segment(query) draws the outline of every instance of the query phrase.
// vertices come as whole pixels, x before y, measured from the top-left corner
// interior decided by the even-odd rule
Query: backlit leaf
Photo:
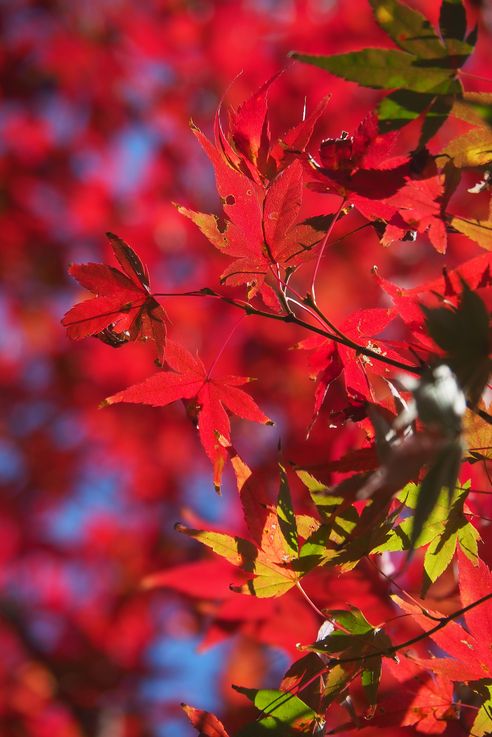
[[[412,55],[400,50],[371,48],[353,52],[329,56],[315,55],[297,53],[291,54],[296,60],[315,65],[349,81],[356,82],[363,86],[382,89],[392,89],[401,88],[416,92],[431,92],[435,94],[452,94],[458,89],[453,79],[453,71],[444,67],[425,65],[419,65],[418,60]]]
[[[492,250],[492,219],[482,220],[457,216],[452,216],[450,222],[451,226],[471,239],[487,250]]]
[[[236,737],[260,737],[264,735],[270,737],[289,737],[296,734],[313,734],[313,725],[319,716],[307,704],[298,697],[288,693],[276,690],[263,690],[249,689],[238,686],[232,686],[237,691],[245,695],[264,716],[259,720],[245,727],[238,732]]]
[[[229,736],[220,720],[212,713],[189,706],[185,704],[181,704],[181,706],[192,725],[198,730],[200,737],[229,737]]]

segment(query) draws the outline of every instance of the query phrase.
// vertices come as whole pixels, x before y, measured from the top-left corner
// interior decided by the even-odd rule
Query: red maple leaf
[[[395,352],[412,361],[416,352],[426,361],[431,354],[436,352],[436,345],[428,333],[425,323],[425,316],[421,306],[437,307],[443,304],[458,306],[460,295],[463,289],[462,279],[479,295],[488,309],[492,309],[492,279],[491,275],[492,257],[488,252],[467,261],[450,271],[443,269],[442,275],[435,279],[410,288],[401,287],[383,278],[376,267],[373,270],[373,276],[380,287],[390,298],[393,305],[387,309],[392,318],[397,318],[404,322],[407,333],[404,339],[390,343]]]
[[[387,245],[396,240],[402,240],[410,229],[422,234],[427,233],[429,239],[436,250],[440,253],[445,253],[447,246],[447,233],[444,220],[443,207],[444,188],[442,175],[438,171],[434,159],[428,157],[422,170],[417,174],[412,172],[406,179],[404,186],[384,202],[397,210],[388,223],[381,241],[382,245]]]
[[[451,658],[414,658],[420,665],[455,682],[466,682],[492,678],[492,600],[488,599],[464,613],[466,629],[454,621],[447,622],[445,627],[429,635],[434,641]],[[492,573],[485,563],[479,559],[476,568],[463,552],[458,550],[460,594],[463,607],[475,603],[492,592]],[[437,612],[426,609],[434,619],[425,616],[420,608],[405,602],[398,597],[393,597],[401,608],[410,613],[417,624],[425,630],[430,630],[441,615]]]
[[[178,205],[178,211],[194,222],[213,245],[226,255],[236,259],[223,273],[221,279],[231,285],[249,284],[251,297],[259,290],[263,293],[265,277],[271,269],[295,267],[308,251],[320,242],[331,221],[329,216],[300,220],[303,195],[303,167],[299,160],[293,160],[292,147],[303,149],[309,141],[315,124],[327,104],[328,98],[324,99],[309,117],[286,134],[284,140],[272,144],[268,125],[266,102],[270,80],[231,116],[230,129],[227,136],[223,133],[218,112],[215,127],[215,143],[210,142],[198,128],[192,129],[214,167],[217,187],[223,206],[225,217],[196,212]]]
[[[390,377],[390,371],[386,363],[357,353],[353,349],[320,336],[313,336],[298,344],[299,348],[313,350],[308,361],[312,374],[316,379],[314,412],[311,426],[316,420],[323,405],[328,404],[333,420],[360,419],[366,416],[366,401],[374,401],[372,385],[376,377]],[[376,338],[393,319],[394,315],[384,308],[375,308],[356,311],[340,325],[340,331],[348,339],[385,357],[398,358],[397,354]]]
[[[166,316],[163,308],[151,294],[148,271],[132,248],[119,237],[111,233],[107,233],[115,256],[121,266],[121,270],[104,264],[88,263],[71,265],[69,272],[80,284],[97,296],[77,304],[65,314],[62,323],[67,329],[67,333],[70,338],[77,340],[90,336],[94,336],[113,346],[118,346],[133,340],[149,340],[153,342],[157,360],[162,363],[166,334],[165,320]]]
[[[452,682],[444,676],[433,677],[410,659],[405,657],[400,657],[397,663],[389,658],[385,663],[387,669],[395,679],[398,685],[384,694],[378,703],[371,724],[375,727],[393,727],[397,724],[407,727],[414,726],[423,734],[439,734],[446,731],[449,721],[457,719],[457,709],[454,703]]]
[[[322,141],[319,154],[320,164],[311,155],[305,159],[316,182],[311,184],[311,188],[320,191],[331,190],[343,196],[360,210],[362,214],[370,219],[381,218],[388,220],[396,211],[384,201],[395,194],[405,183],[405,177],[408,173],[409,156],[388,157],[397,137],[397,131],[382,135],[378,135],[378,120],[375,113],[370,113],[360,124],[352,136],[343,131],[339,138],[329,138]]]
[[[372,221],[383,220],[386,224],[382,237],[382,245],[389,245],[392,241],[403,239],[410,230],[428,234],[430,240],[438,252],[444,253],[447,245],[446,229],[442,217],[443,184],[434,161],[425,150],[418,161],[412,161],[409,156],[389,157],[399,133],[395,131],[382,135],[378,133],[378,120],[375,113],[370,113],[361,123],[353,135],[343,132],[339,138],[322,140],[319,156],[321,163],[317,163],[311,156],[307,158],[316,180],[310,187],[322,191],[328,189],[339,194],[356,207],[363,216]]]
[[[196,418],[201,442],[214,467],[214,486],[220,490],[222,471],[228,455],[227,449],[230,444],[230,421],[226,410],[242,418],[265,424],[274,424],[261,411],[251,397],[238,387],[250,381],[248,377],[228,376],[218,379],[212,378],[201,360],[176,343],[168,341],[166,347],[165,360],[170,370],[160,372],[153,375],[141,383],[132,386],[106,399],[104,405],[122,402],[147,404],[153,406],[165,406],[177,400],[194,400],[187,403],[187,409],[191,416]]]

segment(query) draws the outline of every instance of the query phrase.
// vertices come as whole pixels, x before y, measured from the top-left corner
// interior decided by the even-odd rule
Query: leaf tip
[[[187,529],[186,526],[179,522],[176,522],[173,527],[174,530],[181,533],[186,533]]]

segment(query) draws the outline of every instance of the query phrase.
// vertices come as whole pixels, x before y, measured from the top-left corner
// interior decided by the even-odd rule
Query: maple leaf
[[[466,629],[455,621],[446,621],[446,626],[430,635],[434,642],[451,657],[413,658],[419,665],[456,682],[470,682],[492,678],[492,603],[490,597],[464,613]],[[492,589],[492,572],[480,558],[476,567],[463,552],[459,551],[458,555],[460,596],[463,607],[468,606],[491,594]],[[433,619],[424,614],[422,608],[406,602],[397,596],[393,596],[394,601],[405,611],[412,616],[413,620],[424,630],[430,630],[434,624],[442,618],[439,612],[426,609]]]
[[[197,540],[234,565],[251,574],[251,578],[243,586],[231,586],[231,589],[239,593],[254,595],[261,598],[265,597],[280,596],[292,588],[305,572],[310,569],[311,561],[305,566],[299,558],[298,534],[296,517],[293,512],[287,478],[284,470],[280,467],[281,481],[275,508],[267,507],[261,502],[254,503],[252,497],[245,502],[246,517],[254,542],[243,538],[219,532],[191,529],[179,524],[175,526],[177,530]]]
[[[306,158],[317,182],[307,185],[318,191],[325,189],[335,191],[356,207],[363,216],[372,221],[383,221],[386,225],[382,233],[381,244],[388,245],[393,241],[407,239],[410,232],[428,233],[429,238],[438,252],[445,253],[447,242],[446,228],[442,217],[444,188],[441,175],[433,159],[429,157],[426,150],[419,151],[418,162],[408,156],[388,157],[398,135],[393,131],[382,135],[378,132],[377,115],[372,111],[360,124],[354,134],[350,136],[344,132],[340,138],[322,140],[319,153],[320,165],[311,155]]]
[[[482,704],[471,727],[470,734],[474,737],[486,737],[490,735],[492,728],[492,683],[483,683],[477,690],[478,693],[482,700]]]
[[[313,730],[319,722],[324,723],[320,716],[307,704],[299,697],[279,690],[267,689],[251,689],[233,685],[234,689],[247,697],[264,716],[260,719],[244,727],[237,733],[236,737],[292,737],[303,734],[313,734]]]
[[[403,240],[410,230],[416,233],[427,234],[432,244],[438,253],[445,253],[447,246],[447,232],[443,214],[444,192],[443,176],[438,170],[434,161],[425,150],[419,155],[425,159],[425,165],[420,167],[419,173],[410,171],[403,186],[392,196],[384,200],[385,204],[395,208],[395,212],[388,222],[380,243],[386,246],[396,240]]]
[[[360,674],[361,682],[369,707],[368,718],[374,713],[382,667],[382,655],[378,654],[392,647],[391,641],[382,628],[371,625],[361,611],[354,606],[349,610],[335,610],[327,612],[327,620],[321,628],[316,642],[300,649],[318,653],[327,666],[326,686],[324,692],[324,708],[335,699],[340,700],[349,684],[357,674]]]
[[[237,111],[229,110],[227,132],[223,130],[221,123],[221,106],[220,104],[215,117],[214,129],[215,147],[226,161],[235,169],[244,173],[259,184],[272,180],[292,161],[295,154],[304,151],[312,136],[317,122],[324,112],[331,97],[330,93],[322,98],[309,115],[304,115],[302,120],[277,139],[272,140],[268,116],[268,97],[271,85],[280,76],[281,72],[269,79],[240,106]]]
[[[344,131],[339,138],[329,138],[321,141],[319,153],[320,164],[308,155],[303,158],[309,165],[318,184],[311,184],[310,188],[322,191],[329,188],[344,197],[358,208],[363,214],[373,218],[379,217],[389,219],[396,211],[383,202],[402,187],[408,174],[409,156],[390,157],[390,153],[396,141],[397,134],[393,132],[383,135],[379,134],[377,115],[372,111],[361,122],[355,132],[351,135]]]
[[[377,268],[373,268],[373,276],[380,287],[390,298],[393,304],[389,309],[391,315],[403,321],[407,329],[408,333],[404,340],[391,343],[393,349],[406,358],[411,359],[417,352],[426,363],[433,360],[438,350],[426,327],[423,305],[427,308],[444,305],[458,307],[463,294],[463,280],[489,310],[492,305],[491,275],[492,259],[491,254],[483,254],[464,263],[452,270],[444,269],[440,277],[411,288],[400,287],[381,277]],[[476,300],[468,298],[460,313],[446,317],[446,321],[452,321],[456,328],[460,326],[460,331],[455,333],[455,340],[448,338],[454,354],[453,367],[456,372],[459,366],[462,373],[467,366],[471,368],[468,356],[471,348],[472,356],[483,355],[485,339],[483,323],[482,308],[475,304]],[[470,330],[474,321],[476,312],[477,325]],[[464,342],[462,348],[458,344],[459,340]],[[485,368],[485,359],[480,362]]]
[[[396,682],[396,686],[382,695],[376,707],[372,721],[373,727],[393,727],[397,724],[408,727],[415,726],[418,731],[425,734],[439,734],[445,732],[448,726],[448,722],[458,718],[458,710],[454,704],[453,683],[444,676],[436,675],[432,676],[409,658],[403,656],[398,658],[398,662],[389,659],[385,661],[385,666]]]
[[[210,376],[201,360],[173,341],[167,341],[165,360],[170,369],[153,375],[144,381],[107,398],[102,405],[107,405],[123,402],[147,404],[153,406],[165,406],[177,400],[194,400],[187,405],[190,414],[196,416],[201,444],[213,464],[215,488],[220,489],[223,466],[227,458],[226,446],[230,444],[230,421],[226,410],[242,418],[265,424],[274,424],[261,411],[251,397],[238,387],[249,382],[250,378],[233,376],[216,379]]]
[[[432,309],[422,305],[425,315],[428,332],[435,342],[446,354],[445,360],[453,370],[457,377],[461,386],[473,404],[478,402],[485,387],[492,367],[491,350],[490,316],[485,304],[477,292],[472,290],[462,279],[462,289],[456,308],[454,305]]]
[[[228,164],[218,158],[213,148],[213,161],[216,171],[217,187],[222,200],[226,219],[221,219],[214,215],[196,212],[178,205],[178,211],[194,222],[213,245],[225,255],[233,257],[235,261],[221,274],[221,281],[233,285],[248,284],[250,297],[263,288],[264,279],[272,267],[280,266],[284,268],[296,266],[305,254],[320,242],[331,221],[330,216],[309,219],[298,222],[302,201],[303,172],[300,162],[294,161],[264,188],[248,178],[245,174],[231,169]]]
[[[328,56],[306,54],[295,52],[290,54],[296,59],[322,68],[338,76],[365,86],[380,89],[394,90],[380,104],[379,116],[385,130],[396,129],[426,113],[420,141],[420,147],[432,137],[445,121],[451,111],[454,99],[462,97],[464,91],[456,74],[473,50],[476,40],[476,29],[466,36],[466,15],[461,0],[444,0],[441,6],[440,21],[440,35],[434,30],[431,24],[421,13],[396,0],[370,0],[377,22],[400,49],[367,48],[359,51]]]
[[[258,291],[265,293],[264,279],[273,267],[293,268],[322,238],[331,222],[331,215],[300,220],[303,195],[303,168],[298,160],[293,159],[292,147],[302,151],[309,141],[316,122],[324,110],[329,98],[322,100],[312,114],[286,134],[281,142],[271,143],[267,117],[267,94],[271,80],[230,116],[230,132],[225,136],[220,123],[220,107],[215,121],[215,143],[211,142],[197,127],[193,126],[194,133],[214,167],[217,189],[222,202],[225,218],[194,211],[178,204],[178,211],[195,223],[212,244],[222,253],[236,260],[221,274],[221,280],[231,285],[248,284],[251,297]]]
[[[481,246],[487,250],[492,250],[492,216],[489,215],[488,219],[484,220],[475,219],[467,217],[461,217],[457,215],[452,215],[450,221],[450,225],[457,231],[465,235],[476,242]]]
[[[424,578],[421,595],[424,595],[429,587],[450,565],[458,545],[475,566],[478,561],[478,542],[481,536],[464,514],[470,511],[465,503],[470,487],[470,482],[453,490],[451,497],[446,489],[440,489],[434,507],[427,516],[413,544],[414,549],[427,545],[424,557]],[[420,526],[416,513],[422,491],[418,485],[410,483],[395,498],[408,509],[415,510],[413,515],[408,516],[406,511],[403,519],[388,534],[387,540],[372,551],[381,553],[407,550],[412,547],[413,529],[416,523]]]
[[[214,714],[182,703],[181,707],[190,721],[192,725],[196,728],[199,733],[200,737],[229,737],[229,736],[222,723]]]
[[[324,405],[328,407],[333,424],[351,419],[359,420],[367,415],[366,401],[373,401],[373,383],[377,382],[379,377],[390,377],[390,370],[387,364],[358,353],[352,348],[317,335],[308,338],[297,344],[297,348],[312,351],[309,357],[310,372],[316,383],[313,415],[308,432],[310,431]],[[376,339],[396,316],[384,308],[357,310],[340,324],[339,331],[345,338],[357,345],[370,349],[384,357],[394,358],[398,357],[395,351]]]
[[[468,462],[473,463],[481,461],[492,461],[492,425],[485,421],[478,413],[469,410],[465,413],[464,420],[464,432],[466,441],[467,449]],[[478,409],[488,414],[490,408],[483,401],[478,405]]]
[[[66,313],[62,321],[70,338],[77,340],[90,336],[94,336],[115,347],[136,339],[153,341],[157,361],[162,363],[166,334],[165,313],[162,307],[151,294],[148,271],[132,248],[119,237],[111,233],[107,233],[115,256],[121,266],[121,270],[108,265],[92,263],[72,265],[68,271],[80,284],[97,296],[76,305]]]

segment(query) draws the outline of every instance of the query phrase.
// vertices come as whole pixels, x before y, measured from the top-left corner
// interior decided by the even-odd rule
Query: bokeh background
[[[2,388],[0,441],[0,736],[12,737],[188,737],[194,733],[179,709],[180,700],[219,712],[230,725],[241,722],[245,701],[229,688],[230,681],[256,687],[274,685],[295,652],[295,642],[311,638],[318,623],[294,594],[272,603],[249,603],[247,615],[229,597],[230,570],[212,566],[204,552],[172,531],[178,518],[240,530],[241,518],[232,480],[227,474],[223,497],[214,494],[210,468],[181,405],[159,410],[131,405],[98,410],[100,400],[153,372],[152,357],[144,345],[131,344],[115,350],[92,338],[80,344],[69,343],[59,322],[65,311],[84,294],[67,275],[68,264],[112,259],[103,233],[111,229],[130,243],[149,266],[154,288],[164,291],[214,287],[226,263],[171,203],[177,202],[205,211],[218,211],[212,169],[189,130],[190,118],[209,134],[218,103],[235,107],[280,69],[286,70],[271,89],[271,126],[280,134],[329,91],[333,96],[316,138],[352,130],[381,96],[288,60],[289,49],[331,53],[387,43],[362,0],[1,0],[0,173],[0,377]],[[287,325],[278,330],[254,320],[244,322],[220,362],[223,371],[261,377],[251,390],[261,406],[276,422],[276,429],[234,425],[234,437],[242,455],[259,469],[274,459],[280,438],[287,456],[314,462],[339,455],[352,435],[331,430],[320,420],[307,445],[305,435],[312,408],[312,384],[307,380],[306,355],[286,350],[302,337]],[[369,275],[375,262],[389,278],[411,281],[418,264],[418,278],[438,275],[443,261],[424,240],[383,251],[370,229],[332,248],[329,267],[318,290],[333,318],[341,318],[357,305],[379,305],[381,297]],[[222,305],[178,298],[167,305],[173,335],[212,361],[238,316]],[[490,2],[468,4],[469,18],[480,23],[480,46],[466,70],[479,75],[490,73],[492,16]],[[353,601],[363,590],[377,612],[377,593],[367,579],[355,573],[336,589],[340,601]],[[450,265],[479,251],[466,238],[454,235],[446,262]],[[147,591],[140,586],[145,576],[165,569],[165,587]],[[415,3],[436,20],[438,1]],[[357,227],[356,215],[341,231]],[[470,79],[467,88],[484,87]],[[334,210],[328,197],[324,209]]]

